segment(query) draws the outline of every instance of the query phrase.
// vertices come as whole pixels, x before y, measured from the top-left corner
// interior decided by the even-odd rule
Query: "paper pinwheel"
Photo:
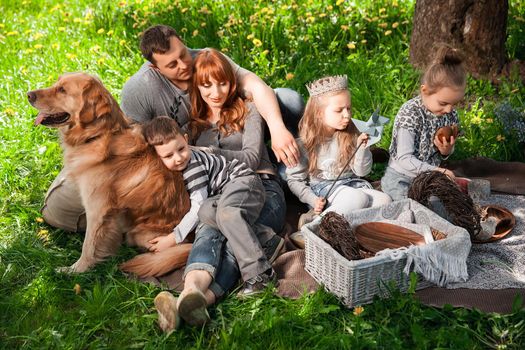
[[[389,118],[385,117],[379,115],[379,106],[371,116],[368,121],[364,121],[352,118],[354,124],[361,133],[366,133],[370,136],[367,143],[367,147],[368,147],[378,142],[381,138],[384,126],[386,124],[389,122]]]

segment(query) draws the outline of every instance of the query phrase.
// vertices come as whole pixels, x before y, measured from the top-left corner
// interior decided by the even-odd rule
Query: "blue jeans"
[[[197,228],[195,238],[187,263],[184,274],[185,275],[193,270],[203,270],[209,272],[213,279],[209,287],[218,300],[236,284],[240,277],[239,269],[234,255],[226,243],[226,239],[219,231],[212,227],[205,224],[200,224]]]
[[[261,224],[272,228],[275,233],[278,233],[282,231],[285,223],[286,215],[286,203],[283,190],[277,179],[264,179],[264,175],[261,175],[266,196],[264,205],[256,222],[256,224]],[[260,240],[262,245],[267,241]]]

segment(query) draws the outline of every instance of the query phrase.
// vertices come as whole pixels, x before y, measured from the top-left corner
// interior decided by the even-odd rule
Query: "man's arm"
[[[283,121],[279,106],[274,90],[269,87],[266,83],[255,74],[250,71],[240,67],[237,73],[239,88],[244,96],[252,99],[262,117],[264,118],[269,128],[271,135],[271,145],[278,161],[282,161],[287,167],[293,167],[298,163],[299,155],[298,147],[293,136],[287,129]]]

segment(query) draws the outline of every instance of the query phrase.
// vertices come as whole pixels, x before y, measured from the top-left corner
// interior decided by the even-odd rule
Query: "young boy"
[[[240,294],[245,295],[252,294],[265,288],[269,282],[276,282],[276,276],[252,228],[258,217],[264,203],[265,191],[260,179],[248,166],[236,160],[228,162],[224,157],[206,153],[189,146],[187,141],[188,136],[182,133],[176,121],[168,117],[158,117],[144,125],[143,132],[148,143],[153,146],[167,168],[182,173],[190,199],[191,206],[189,211],[174,229],[173,234],[156,238],[150,242],[154,244],[149,250],[160,251],[183,241],[186,237],[197,225],[200,217],[206,224],[216,227],[226,238],[237,260],[244,284]],[[212,205],[203,205],[205,200],[211,196]]]

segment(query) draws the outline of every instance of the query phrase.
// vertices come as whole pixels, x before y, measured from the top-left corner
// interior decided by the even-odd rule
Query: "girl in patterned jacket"
[[[436,135],[436,131],[443,126],[450,126],[459,123],[457,112],[454,108],[457,103],[463,99],[466,85],[466,74],[462,64],[462,58],[456,49],[443,45],[438,48],[434,60],[427,68],[423,75],[420,90],[420,95],[406,102],[400,109],[395,119],[392,136],[389,164],[381,181],[382,190],[391,196],[393,200],[399,200],[407,197],[407,192],[414,178],[420,173],[433,170],[443,172],[454,180],[454,174],[449,170],[439,167],[442,160],[448,158],[454,150],[455,139],[452,135],[448,141],[444,136],[440,139]]]

